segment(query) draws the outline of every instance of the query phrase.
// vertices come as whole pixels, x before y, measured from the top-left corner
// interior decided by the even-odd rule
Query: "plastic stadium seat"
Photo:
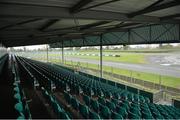
[[[78,85],[76,88],[76,92],[79,94],[82,94],[83,92],[82,88]]]
[[[111,118],[114,119],[123,119],[122,115],[115,112],[112,112]]]
[[[91,106],[94,111],[98,112],[99,110],[99,104],[97,100],[95,100],[91,99]]]
[[[89,106],[90,104],[90,97],[86,95],[83,95],[83,99],[86,105]]]
[[[88,92],[88,95],[93,96],[95,95],[94,91],[90,88]]]
[[[121,98],[124,98],[122,99],[127,100],[128,92],[124,91],[125,92],[121,93]]]
[[[120,104],[119,103],[119,100],[113,98],[113,99],[110,100],[116,105]]]
[[[114,110],[115,110],[116,107],[114,103],[110,101],[107,101],[106,104],[107,105],[109,109]]]
[[[58,114],[58,112],[63,110],[61,108],[56,102],[52,102],[52,106],[56,114],[57,112]]]
[[[103,117],[101,118],[108,119],[111,117],[111,113],[110,109],[106,106],[102,105],[99,106],[101,106],[100,115]]]
[[[122,107],[117,107],[117,111],[116,109],[117,113],[121,114],[123,118],[126,118],[128,114],[126,109]]]
[[[127,109],[125,110],[129,109],[129,103],[122,102],[121,105],[121,107]]]
[[[130,112],[131,110],[131,113],[135,114],[139,116],[141,116],[141,114],[140,110],[135,108],[131,108]]]
[[[23,106],[22,102],[17,103],[15,105],[15,109],[20,113],[24,112],[23,107]]]
[[[14,90],[17,94],[18,93],[20,92],[19,87],[15,87]]]
[[[79,103],[77,99],[73,97],[72,96],[71,103],[72,107],[77,110],[78,110],[79,107]]]
[[[121,97],[119,93],[115,93],[114,96],[116,99],[121,99]]]
[[[132,93],[129,93],[128,96],[128,100],[130,101],[134,101],[134,98]]]
[[[141,119],[141,117],[133,113],[129,112],[128,117],[130,119]]]
[[[88,118],[89,114],[89,109],[86,105],[80,104],[79,105],[79,109],[80,113],[84,118]]]
[[[111,92],[107,92],[105,93],[106,97],[110,98],[114,97],[113,96]]]
[[[20,113],[20,114],[17,119],[18,120],[25,120],[25,117],[23,113]]]
[[[98,100],[98,102],[104,105],[106,104],[106,100],[102,97],[99,97]]]
[[[144,104],[145,100],[144,97],[140,95],[139,98],[140,102],[143,102]]]
[[[71,104],[71,100],[72,96],[68,93],[65,91],[64,92],[64,97],[67,103],[70,104]]]
[[[142,118],[147,119],[154,119],[151,113],[147,112],[149,113],[142,111]]]
[[[89,114],[89,119],[101,119],[99,115],[97,113],[90,111]]]
[[[103,91],[101,90],[97,90],[97,92],[98,96],[103,97],[104,95]]]
[[[15,99],[19,101],[21,100],[21,95],[18,93],[17,92],[14,96]]]
[[[69,116],[64,112],[62,111],[58,113],[58,118],[61,119],[69,119],[70,120]]]
[[[148,97],[144,97],[146,103],[150,103],[150,99]]]

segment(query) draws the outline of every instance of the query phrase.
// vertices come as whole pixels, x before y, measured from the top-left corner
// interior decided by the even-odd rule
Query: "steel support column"
[[[102,64],[102,48],[103,50],[102,45],[102,35],[100,35],[100,77],[102,78],[103,77]]]
[[[64,44],[62,39],[62,64],[64,64]]]
[[[49,62],[48,51],[48,45],[47,43],[46,48],[47,60],[47,62]]]

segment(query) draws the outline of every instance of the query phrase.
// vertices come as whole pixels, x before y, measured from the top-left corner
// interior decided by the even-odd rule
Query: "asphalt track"
[[[110,66],[111,68],[111,66],[115,68],[120,68],[130,70],[142,72],[152,73],[156,74],[169,76],[176,77],[180,77],[180,67],[178,66],[179,67],[171,66],[165,66],[154,64],[139,64],[123,63],[117,62],[103,61],[103,65],[106,66]],[[69,61],[80,62],[94,64],[100,64],[100,61],[96,60],[89,59],[85,59],[73,57],[67,57],[66,55],[65,60]]]

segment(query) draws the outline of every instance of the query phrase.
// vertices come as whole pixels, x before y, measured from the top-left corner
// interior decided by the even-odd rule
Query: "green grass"
[[[125,69],[113,68],[113,73],[122,75],[129,76],[129,78],[132,74],[132,77],[146,81],[155,83],[159,84],[161,80],[161,84],[167,86],[176,88],[180,88],[180,78],[171,77],[169,76],[165,76],[149,73],[134,71],[130,71]],[[98,66],[99,65],[92,64],[88,64],[88,68],[95,69],[99,69]],[[111,67],[107,66],[103,66],[103,71],[112,72],[111,69],[112,71]],[[87,67],[87,64],[85,63],[81,63],[73,62],[73,65],[77,65],[78,64],[83,67]],[[66,64],[72,64],[71,61],[66,61]]]
[[[126,53],[122,53],[118,55],[120,55],[120,57],[107,56],[103,56],[103,61],[108,61],[117,62],[132,63],[143,64],[147,63],[145,59],[145,55],[141,54],[134,54]],[[101,58],[98,56],[89,56],[75,55],[67,55],[65,56],[80,58],[87,59],[98,60]]]

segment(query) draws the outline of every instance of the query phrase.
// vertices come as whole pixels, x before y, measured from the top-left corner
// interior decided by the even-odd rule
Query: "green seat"
[[[100,114],[102,117],[102,118],[106,119],[110,119],[111,115],[111,113],[110,109],[106,106],[101,105],[101,109]]]
[[[79,110],[81,114],[84,118],[88,118],[89,114],[89,110],[87,106],[85,105],[79,104]]]
[[[17,87],[19,85],[17,84],[19,83],[15,82],[12,84]]]
[[[138,101],[140,101],[139,97],[140,96],[135,94],[134,97],[134,101],[140,102]]]
[[[142,111],[142,118],[147,119],[154,119],[151,113],[147,112],[149,113]]]
[[[14,90],[17,94],[18,93],[20,92],[19,87],[15,87]]]
[[[134,98],[132,93],[131,93],[129,94],[128,95],[128,100],[130,101],[134,101]]]
[[[89,106],[90,104],[90,97],[86,95],[83,95],[83,99],[86,105]]]
[[[106,97],[110,98],[114,97],[113,96],[111,92],[107,92],[105,93]]]
[[[101,90],[97,90],[97,92],[98,96],[103,97],[104,95],[103,91]]]
[[[117,107],[117,113],[121,114],[123,118],[126,118],[128,114],[126,109],[122,107]]]
[[[105,99],[101,97],[100,97],[97,99],[99,100],[97,101],[103,105],[107,104],[106,103]]]
[[[97,100],[95,100],[91,99],[91,106],[94,111],[98,112],[99,110],[99,104]]]
[[[90,111],[89,114],[89,119],[101,119],[99,115],[97,113]]]
[[[130,119],[141,119],[141,117],[133,113],[129,112],[128,117]]]
[[[21,100],[21,95],[18,93],[17,92],[14,96],[15,99],[20,100]]]
[[[106,104],[107,105],[109,109],[114,110],[116,107],[114,103],[109,101],[107,101]]]
[[[116,99],[121,99],[121,97],[119,93],[115,93],[114,96]]]
[[[140,110],[135,108],[131,108],[130,112],[131,110],[131,113],[135,114],[139,116],[141,116],[141,114]]]
[[[69,116],[67,115],[69,114],[64,113],[66,112],[60,111],[58,114],[58,118],[61,119],[69,119],[70,120]]]
[[[112,112],[112,114],[111,118],[114,119],[123,119],[122,115],[115,112]]]
[[[148,97],[144,97],[146,103],[150,103],[150,99]]]
[[[72,96],[68,93],[64,91],[64,97],[67,103],[70,104],[71,104],[71,100]]]
[[[129,109],[129,103],[127,103],[123,102],[122,104],[121,102],[121,107],[125,108],[126,110]]]
[[[88,95],[93,96],[95,94],[93,90],[90,88],[88,90]]]
[[[116,105],[120,104],[119,103],[118,99],[114,99],[113,97],[112,102]]]
[[[53,102],[52,101],[52,106],[56,114],[57,113],[60,111],[62,111],[61,107],[57,104],[59,103]]]
[[[23,107],[23,106],[22,102],[17,103],[15,104],[15,108],[19,113],[24,112]]]
[[[20,116],[18,116],[17,120],[25,120],[25,117],[23,113],[20,113]]]
[[[71,102],[72,107],[77,110],[78,110],[79,106],[79,103],[76,98],[72,97]]]

